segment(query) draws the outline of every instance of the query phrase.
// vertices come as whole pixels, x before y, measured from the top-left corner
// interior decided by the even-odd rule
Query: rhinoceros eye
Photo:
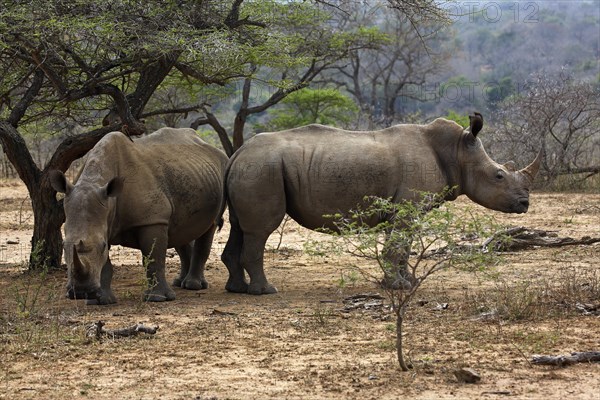
[[[504,172],[502,170],[498,170],[496,173],[496,179],[499,180],[499,181],[504,179]]]

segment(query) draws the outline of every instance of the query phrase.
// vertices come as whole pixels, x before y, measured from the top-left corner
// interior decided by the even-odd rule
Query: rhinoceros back
[[[117,199],[115,224],[112,228],[113,236],[118,236],[123,232],[139,226],[158,224],[165,224],[169,226],[169,243],[174,246],[187,241],[197,232],[203,232],[220,217],[224,205],[223,196],[223,178],[227,157],[220,151],[201,140],[192,129],[163,128],[151,134],[133,141],[121,133],[113,132],[103,138],[89,155],[80,179],[90,179],[94,174],[101,185],[116,176],[124,177],[124,186],[122,194]]]
[[[355,208],[367,195],[398,199],[415,197],[415,191],[440,191],[447,182],[438,166],[438,159],[428,144],[424,126],[414,125],[399,126],[380,131],[365,132],[347,131],[316,125],[291,130],[257,135],[241,148],[231,161],[226,179],[230,202],[239,214],[254,215],[258,212],[244,209],[264,204],[274,198],[281,199],[272,206],[278,209],[282,206],[288,214],[301,224],[311,229],[326,225],[329,221],[322,216]],[[251,223],[260,223],[258,217]]]

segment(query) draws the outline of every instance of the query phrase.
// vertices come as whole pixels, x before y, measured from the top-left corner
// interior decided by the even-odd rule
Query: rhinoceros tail
[[[221,229],[222,229],[224,225],[224,218],[221,216],[218,221],[217,224],[217,230],[219,233]]]

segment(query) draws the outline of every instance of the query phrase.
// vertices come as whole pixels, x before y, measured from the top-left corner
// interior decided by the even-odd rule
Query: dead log
[[[533,247],[558,247],[572,245],[589,245],[595,243],[600,242],[600,237],[595,237],[585,236],[580,239],[576,239],[568,237],[559,238],[555,231],[548,231],[523,227],[512,227],[497,232],[485,240],[482,245],[483,249],[491,248],[497,251],[514,251],[521,250]]]
[[[575,304],[575,308],[580,312],[585,315],[599,315],[600,317],[600,303],[595,304],[591,303],[582,303],[578,302]]]
[[[574,352],[570,354],[572,355],[548,356],[544,355],[540,356],[532,356],[532,363],[538,365],[552,365],[557,366],[564,367],[578,363],[583,363],[600,362],[600,352],[593,351],[591,352]]]
[[[158,326],[153,327],[149,327],[142,324],[136,324],[132,326],[125,328],[113,330],[108,330],[104,329],[105,323],[102,321],[98,321],[90,326],[87,331],[87,337],[94,337],[99,340],[103,337],[116,338],[124,337],[135,336],[139,334],[156,334],[159,328]]]
[[[600,242],[600,237],[595,237],[585,236],[580,239],[575,239],[568,237],[558,237],[557,231],[548,231],[523,227],[511,227],[500,230],[484,240],[482,244],[466,244],[456,247],[451,250],[446,246],[433,250],[426,255],[428,257],[434,257],[448,253],[449,251],[458,252],[467,252],[480,251],[484,252],[491,251],[505,252],[510,251],[516,251],[536,247],[557,247],[573,245],[589,245]]]

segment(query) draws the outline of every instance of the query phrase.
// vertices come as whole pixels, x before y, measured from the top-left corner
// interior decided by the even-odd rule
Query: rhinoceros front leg
[[[174,300],[176,296],[174,291],[170,288],[166,280],[165,273],[165,262],[167,246],[167,239],[168,231],[166,225],[154,225],[140,228],[138,232],[138,239],[146,267],[147,281],[149,286],[144,295],[144,300],[156,302]]]
[[[179,277],[175,278],[171,284],[176,287],[181,287],[183,281],[188,274],[191,262],[192,256],[193,242],[186,244],[182,246],[175,247],[180,259],[181,268]]]
[[[205,266],[207,260],[210,254],[213,239],[217,226],[213,225],[206,233],[199,238],[195,240],[193,248],[191,262],[189,270],[187,274],[181,283],[182,288],[193,290],[207,289],[209,285],[204,276]]]
[[[97,298],[93,299],[86,300],[86,304],[91,305],[102,305],[113,304],[117,302],[114,294],[111,287],[113,272],[113,266],[109,257],[101,270],[100,290],[97,294]]]
[[[410,255],[411,243],[410,241],[402,242],[396,242],[390,241],[390,234],[389,231],[386,235],[386,244],[383,250],[383,254],[385,265],[387,266],[384,272],[384,277],[381,283],[384,287],[396,290],[401,289],[411,289],[414,279],[414,278],[408,269],[408,262]]]
[[[250,277],[250,283],[248,287],[248,293],[256,295],[277,293],[277,289],[267,281],[264,271],[264,251],[265,245],[268,235],[261,235],[250,233],[244,233],[242,249],[240,260],[241,265],[248,273]]]

